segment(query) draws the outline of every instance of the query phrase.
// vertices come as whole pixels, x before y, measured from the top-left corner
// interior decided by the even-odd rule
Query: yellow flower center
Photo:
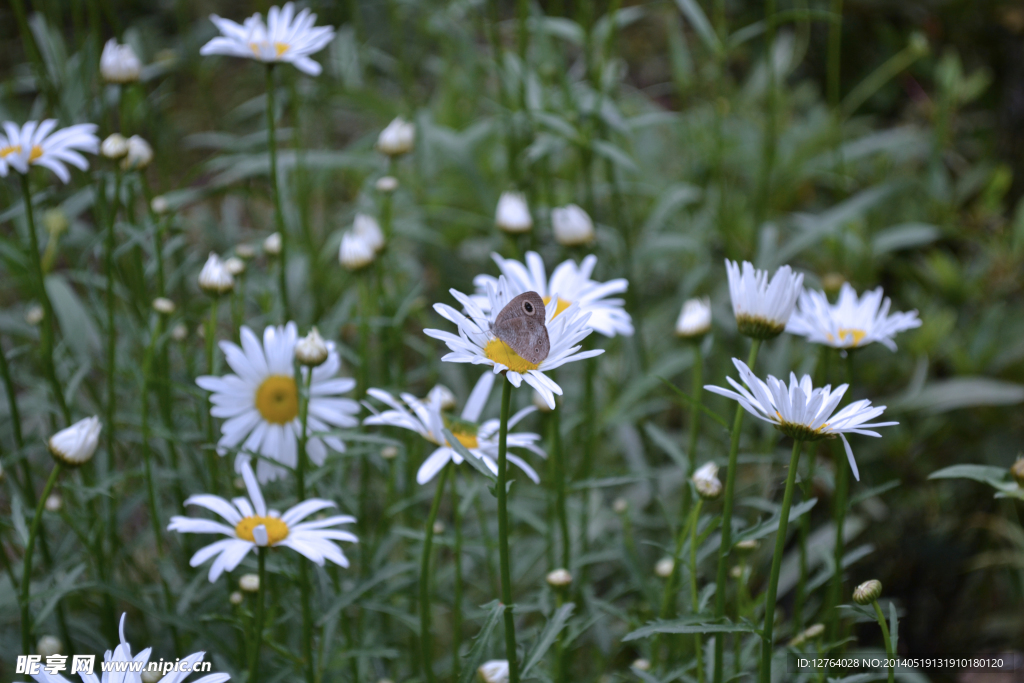
[[[459,432],[452,432],[452,434],[462,445],[468,449],[474,449],[478,447],[478,439],[476,434],[463,433]]]
[[[265,421],[275,424],[287,424],[296,418],[299,412],[297,387],[293,377],[280,375],[271,375],[264,380],[257,390],[255,399],[256,407]]]
[[[280,57],[291,48],[288,44],[280,42],[274,42],[273,46],[275,50],[276,57]],[[266,45],[266,43],[261,43],[252,42],[248,44],[250,48],[258,58],[261,54],[260,50],[261,46]]]
[[[556,317],[567,309],[572,303],[558,297],[556,297],[555,313],[552,318]],[[545,306],[549,305],[551,301],[551,297],[546,295],[543,299]]]
[[[29,159],[30,162],[34,161],[42,156],[43,152],[42,148],[38,145],[34,145],[31,149]]]
[[[239,539],[255,542],[253,531],[257,526],[262,525],[266,527],[268,539],[268,545],[272,546],[286,539],[289,534],[289,529],[286,523],[279,518],[274,517],[256,516],[249,516],[244,518],[236,525],[235,532]]]
[[[278,42],[274,43],[276,54],[279,57],[289,50],[290,46],[284,43]]]
[[[496,338],[489,341],[485,347],[484,352],[487,358],[495,362],[505,366],[510,370],[522,374],[531,370],[535,370],[540,366],[523,358],[504,342]]]
[[[854,347],[858,346],[867,334],[865,330],[854,328],[839,328],[838,332],[839,340],[844,342],[849,335],[853,337],[852,346]],[[834,342],[837,341],[832,334],[828,334],[829,340]]]
[[[20,153],[22,148],[21,145],[8,145],[10,146],[0,147],[0,158],[5,157],[13,153]]]

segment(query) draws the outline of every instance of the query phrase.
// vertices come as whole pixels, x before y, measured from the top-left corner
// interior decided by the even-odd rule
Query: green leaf
[[[570,602],[561,606],[552,616],[545,627],[522,669],[521,675],[525,678],[529,672],[543,657],[547,651],[555,641],[558,635],[565,626],[575,607],[574,603]]]
[[[639,172],[639,168],[630,156],[623,150],[619,147],[609,142],[602,140],[595,140],[592,144],[593,150],[597,155],[609,160],[623,168],[625,170],[633,172]]]
[[[918,410],[931,414],[937,414],[968,407],[1013,405],[1024,402],[1024,385],[978,376],[962,376],[949,379],[930,382],[914,394],[889,403],[891,410],[907,411]]]
[[[472,683],[478,668],[483,661],[490,637],[496,626],[502,618],[505,607],[500,601],[495,600],[482,607],[489,608],[490,612],[478,635],[474,638],[472,647],[465,657],[465,662],[459,683]]]
[[[96,357],[102,350],[100,335],[88,313],[88,309],[63,277],[58,274],[51,274],[46,277],[45,283],[47,292],[53,304],[54,312],[62,334],[63,339],[79,359],[84,362]]]
[[[778,530],[781,515],[777,513],[766,520],[738,534],[734,540],[735,543],[746,540],[757,540]],[[791,507],[788,521],[791,523],[798,518],[812,509],[817,502],[817,498],[813,498]]]
[[[685,16],[706,45],[713,53],[720,53],[722,50],[722,46],[710,22],[700,6],[695,0],[675,0],[676,4],[680,10]]]
[[[928,479],[968,479],[987,484],[997,488],[1008,483],[1008,469],[999,467],[969,464],[961,464],[944,468],[929,475]]]
[[[661,620],[649,623],[623,637],[623,642],[636,640],[658,634],[735,633],[756,633],[756,627],[749,622],[734,623],[727,619],[704,621],[698,616],[665,621]]]
[[[695,405],[706,415],[711,418],[717,423],[727,430],[730,430],[730,427],[726,421],[715,413],[708,409],[701,403],[699,403],[665,378],[659,376],[658,379],[676,393],[684,400],[691,405]]]
[[[449,445],[468,463],[477,470],[493,481],[497,480],[496,475],[485,465],[483,461],[471,453],[462,443],[457,440],[447,428],[443,428],[443,434]]]
[[[661,429],[650,422],[644,422],[644,429],[654,444],[658,446],[686,473],[689,468],[689,462],[686,456],[676,443],[674,443],[670,436]]]
[[[936,226],[922,223],[906,223],[887,228],[876,233],[872,239],[872,251],[876,256],[886,253],[906,249],[910,249],[924,246],[938,240],[942,234]]]
[[[889,604],[890,628],[890,638],[891,648],[894,653],[898,652],[898,617],[895,603],[891,602]]]
[[[877,486],[872,487],[858,494],[850,499],[849,504],[849,508],[865,500],[882,494],[897,487],[902,483],[899,479],[889,481]]]

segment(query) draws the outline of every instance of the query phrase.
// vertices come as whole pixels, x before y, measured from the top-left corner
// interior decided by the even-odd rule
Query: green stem
[[[721,619],[725,613],[728,560],[732,544],[731,533],[737,458],[739,446],[740,432],[744,414],[744,408],[738,405],[736,411],[732,430],[726,477],[726,482],[723,500],[722,528],[716,579],[715,611],[715,619]],[[724,656],[725,634],[718,634],[715,639],[714,683],[722,683],[724,671]],[[753,371],[761,341],[755,338],[752,342],[747,364]]]
[[[279,256],[279,292],[282,309],[283,323],[287,323],[291,318],[287,288],[287,254],[288,236],[284,220],[281,202],[277,161],[275,109],[275,85],[273,75],[274,63],[268,63],[266,73],[267,122],[268,128],[268,145],[270,165],[270,175],[274,207],[275,227],[281,238],[281,250]]]
[[[765,0],[765,38],[766,42],[765,63],[767,76],[766,109],[766,119],[763,144],[761,174],[755,213],[755,229],[762,224],[767,213],[767,207],[771,193],[771,183],[777,147],[777,87],[773,51],[775,40],[775,22],[776,0]]]
[[[680,574],[680,562],[683,548],[687,538],[693,538],[693,531],[704,500],[698,497],[696,503],[691,509],[685,523],[681,525],[677,537],[673,554],[673,571],[667,579],[664,586],[659,614],[659,618],[663,620],[671,618],[674,612],[673,608],[677,602],[677,578]],[[660,658],[660,633],[655,639],[652,649],[655,666]],[[696,600],[691,608],[696,611]],[[688,484],[684,481],[684,485],[688,488]]]
[[[107,385],[105,428],[107,461],[106,466],[108,474],[116,472],[115,437],[116,433],[115,420],[116,396],[116,356],[117,334],[115,318],[114,267],[114,253],[116,246],[116,223],[119,206],[121,183],[121,173],[117,169],[115,176],[113,199],[109,209],[105,244],[104,265],[106,281],[105,303],[106,307],[107,339],[106,377]],[[112,556],[116,551],[118,540],[116,518],[116,507],[110,499],[105,502],[107,513],[108,541]],[[101,184],[100,190],[105,192],[105,184]]]
[[[554,468],[554,474],[556,490],[556,508],[561,538],[561,567],[571,571],[571,538],[569,534],[566,500],[566,484],[565,467],[560,424],[560,410],[557,406],[550,414],[550,423],[552,446],[551,456]]]
[[[258,547],[258,571],[259,585],[257,596],[255,614],[253,624],[253,645],[250,655],[249,675],[247,683],[257,683],[259,656],[262,645],[266,587],[266,572],[265,565],[267,547]]]
[[[802,630],[804,626],[804,609],[806,598],[806,586],[808,575],[807,548],[810,531],[810,515],[804,515],[800,518],[799,541],[799,574],[795,592],[793,616],[796,631]],[[812,497],[815,472],[815,454],[813,448],[808,459],[808,468],[805,481],[802,487],[804,499],[808,500]]]
[[[834,560],[835,570],[830,587],[828,604],[828,635],[831,642],[837,642],[840,638],[839,631],[841,627],[838,608],[842,601],[843,591],[843,562],[845,547],[844,531],[846,514],[848,505],[849,475],[849,468],[843,448],[837,447],[835,457],[834,523],[835,527]],[[852,378],[852,349],[847,352],[846,381],[848,385]]]
[[[702,389],[702,355],[699,340],[693,343],[694,355],[692,377],[692,394],[693,402],[691,406],[688,456],[689,460],[689,477],[693,474],[697,465],[696,453],[699,431],[699,419],[701,411]]]
[[[421,568],[419,580],[419,591],[421,634],[421,644],[424,672],[427,683],[434,683],[436,679],[433,669],[432,634],[432,603],[430,597],[430,573],[431,553],[434,531],[433,531],[448,475],[453,466],[450,461],[442,471],[438,483],[425,527],[425,533],[421,561]]]
[[[306,683],[315,683],[314,664],[313,625],[311,598],[311,588],[308,563],[300,557],[299,564],[300,592],[302,612],[302,640],[304,667]],[[299,396],[300,420],[301,428],[298,446],[296,477],[298,498],[300,502],[306,500],[305,472],[307,463],[308,423],[308,411],[313,373],[313,368],[308,368],[305,379],[298,373],[297,381],[304,389]]]
[[[882,631],[887,657],[889,661],[888,672],[888,683],[894,683],[894,668],[892,665],[895,654],[892,648],[889,629],[885,618],[877,599],[872,603],[879,624]]]
[[[773,651],[773,629],[779,578],[784,551],[789,517],[794,491],[802,441],[796,439],[792,451],[781,510],[765,605],[765,613],[762,637],[762,657],[760,675],[760,683],[771,683],[771,663]]]
[[[453,558],[454,564],[454,583],[452,639],[452,645],[453,661],[452,666],[453,672],[452,679],[457,682],[460,678],[460,668],[461,658],[460,654],[462,637],[462,538],[460,506],[458,487],[459,477],[456,469],[451,477],[451,487],[453,518],[454,536]]]
[[[39,294],[45,315],[40,326],[41,348],[44,374],[58,403],[66,427],[71,424],[71,415],[65,399],[63,391],[57,378],[54,361],[54,310],[46,288],[34,218],[32,200],[28,175],[23,173],[21,180],[30,245],[32,253],[30,258],[39,289]]]
[[[497,501],[499,534],[499,549],[501,576],[501,598],[505,608],[504,612],[506,655],[509,665],[509,683],[518,683],[519,676],[512,596],[512,585],[510,571],[510,561],[506,482],[507,478],[507,466],[506,459],[508,424],[511,400],[511,383],[503,375],[500,427],[498,451]]]
[[[143,366],[143,380],[141,402],[141,415],[142,449],[148,501],[152,526],[158,555],[162,555],[162,530],[152,471],[150,441],[149,414],[149,389],[153,381],[152,372],[153,360],[159,327],[158,323],[154,321],[149,342],[145,351]]]
[[[215,294],[211,299],[210,314],[207,323],[205,335],[205,348],[207,372],[211,375],[215,375],[214,360],[214,353],[219,297]],[[207,438],[212,449],[216,443],[214,418],[211,412],[211,404],[209,394],[206,399],[207,419]],[[219,456],[216,451],[212,451],[208,457],[211,490],[216,490],[218,476],[218,466],[217,461]]]
[[[595,386],[596,363],[586,363],[584,370],[584,396],[583,405],[584,419],[582,427],[584,434],[584,451],[579,476],[579,481],[586,481],[590,479],[595,457],[597,430]],[[581,553],[585,554],[589,547],[589,503],[590,489],[584,488],[581,494],[583,498],[583,504],[581,509],[580,542]],[[592,335],[583,341],[584,350],[593,349],[593,339]],[[586,583],[586,566],[582,565],[580,569],[580,586]]]
[[[698,497],[690,529],[689,565],[691,600],[691,611],[697,614],[698,608],[697,552],[697,529],[699,517],[699,511],[703,500]],[[704,683],[705,675],[703,660],[702,634],[695,632],[695,654],[698,683]]]
[[[369,278],[371,273],[367,268],[355,273],[359,286],[361,315],[359,327],[360,343],[360,376],[357,395],[361,397],[365,395],[370,383],[370,365],[371,361],[370,346],[370,323],[373,300],[371,296]]]
[[[31,576],[34,545],[40,530],[45,503],[53,488],[63,467],[60,462],[55,462],[49,478],[38,501],[29,534],[24,554],[21,591],[22,652],[29,653],[34,651],[31,640],[32,626],[30,619]]]

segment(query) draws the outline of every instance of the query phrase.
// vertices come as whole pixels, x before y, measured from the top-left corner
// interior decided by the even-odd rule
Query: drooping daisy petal
[[[807,290],[801,293],[796,310],[787,324],[786,332],[806,337],[809,341],[837,348],[857,348],[876,342],[881,343],[892,351],[896,351],[895,334],[921,326],[917,311],[889,313],[891,302],[880,287],[865,293],[859,297],[851,285],[844,283],[841,289],[836,304],[830,304],[824,292]]]

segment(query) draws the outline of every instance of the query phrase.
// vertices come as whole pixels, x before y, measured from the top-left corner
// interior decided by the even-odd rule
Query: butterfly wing
[[[550,350],[550,343],[548,333],[544,324],[531,317],[516,317],[495,325],[494,332],[497,337],[524,359],[534,364],[539,364],[547,358]]]

